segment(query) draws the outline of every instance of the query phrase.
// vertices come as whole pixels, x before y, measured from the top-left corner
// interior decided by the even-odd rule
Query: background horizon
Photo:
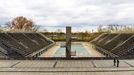
[[[79,31],[84,30],[91,31],[94,29],[96,29],[97,25],[107,25],[111,24],[128,25],[133,25],[134,23],[134,0],[37,0],[39,1],[33,0],[0,0],[0,10],[1,8],[0,15],[0,26],[1,24],[3,28],[5,24],[10,21],[14,18],[18,16],[22,16],[27,17],[27,18],[32,20],[35,24],[36,25],[40,26],[41,30],[45,29],[46,28],[51,31],[56,31],[52,29],[58,27],[62,29],[64,28],[62,27],[70,26],[74,27],[75,32],[76,31]],[[53,28],[50,28],[51,27]]]

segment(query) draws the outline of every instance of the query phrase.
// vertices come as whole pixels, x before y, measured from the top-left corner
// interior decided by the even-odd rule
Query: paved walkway
[[[56,42],[56,43],[53,47],[49,49],[40,56],[38,57],[53,57],[53,56],[55,53],[60,47],[60,42]]]
[[[93,48],[92,49],[92,45],[88,42],[82,42],[82,46],[83,44],[84,48],[86,48],[86,49],[92,57],[106,57],[100,53]]]
[[[118,67],[113,66],[113,60],[0,60],[0,75],[54,75],[52,74],[57,75],[108,75],[106,74],[113,75],[134,75],[134,60],[120,60],[120,66]]]

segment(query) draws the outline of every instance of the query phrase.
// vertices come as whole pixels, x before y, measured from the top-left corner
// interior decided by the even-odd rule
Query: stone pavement
[[[0,75],[54,75],[52,74],[57,75],[108,75],[106,74],[113,75],[134,75],[134,60],[120,60],[120,66],[118,67],[113,66],[113,60],[0,60]]]

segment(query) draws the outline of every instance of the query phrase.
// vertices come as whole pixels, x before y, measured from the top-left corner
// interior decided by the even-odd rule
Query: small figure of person
[[[114,61],[114,66],[116,66],[116,59],[114,59],[114,60],[113,63]]]
[[[119,59],[117,59],[117,67],[119,67]]]

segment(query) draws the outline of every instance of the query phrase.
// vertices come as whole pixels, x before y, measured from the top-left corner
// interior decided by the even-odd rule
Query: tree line
[[[14,18],[13,19],[5,24],[6,26],[9,30],[7,31],[18,32],[37,32],[38,31],[40,27],[38,25],[34,25],[36,24],[30,19],[23,16],[19,16]],[[98,25],[97,32],[100,33],[104,32],[105,33],[133,33],[134,31],[134,25],[122,25],[114,24],[110,24],[108,25]],[[62,30],[59,29],[55,32],[59,33],[62,33]],[[4,31],[3,30],[0,25],[0,32]],[[44,29],[43,32],[48,32],[48,30],[46,29]],[[88,33],[85,31],[86,34],[82,34],[85,35]]]

